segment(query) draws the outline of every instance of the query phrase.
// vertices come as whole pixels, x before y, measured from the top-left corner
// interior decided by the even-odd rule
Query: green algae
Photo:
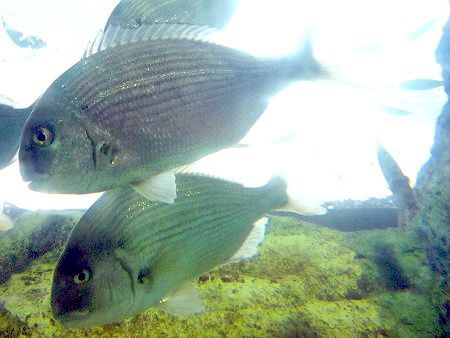
[[[8,282],[0,286],[0,301],[5,303],[0,311],[0,335],[45,337],[58,336],[72,337],[87,336],[101,337],[122,336],[143,337],[241,337],[360,337],[403,336],[414,337],[435,335],[439,333],[431,289],[425,287],[432,284],[425,264],[416,264],[425,260],[422,245],[413,230],[396,229],[348,234],[287,218],[272,217],[266,238],[260,248],[258,256],[245,262],[224,265],[204,274],[195,282],[206,308],[204,313],[178,318],[154,308],[118,324],[81,330],[64,329],[51,316],[49,300],[52,272],[55,262],[55,255],[50,253],[36,260],[23,272],[12,275]],[[410,282],[408,288],[398,289],[387,288],[375,259],[378,250],[377,243],[383,243],[393,248],[391,254],[396,255],[397,263]]]

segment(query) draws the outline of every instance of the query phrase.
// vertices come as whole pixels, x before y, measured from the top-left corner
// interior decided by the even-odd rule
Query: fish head
[[[107,250],[100,249],[97,254],[87,253],[88,250],[76,245],[66,248],[60,258],[54,271],[51,295],[51,305],[54,318],[61,322],[65,327],[80,328],[113,323],[123,320],[130,315],[135,300],[134,293],[133,280],[130,281],[131,275],[115,256]]]
[[[90,176],[85,175],[92,171],[92,143],[89,138],[84,127],[76,113],[81,108],[75,108],[79,105],[74,103],[61,88],[57,89],[50,87],[36,104],[24,127],[19,152],[19,161],[22,178],[26,181],[31,182],[29,186],[32,190],[51,193],[83,193],[85,188],[89,183]]]

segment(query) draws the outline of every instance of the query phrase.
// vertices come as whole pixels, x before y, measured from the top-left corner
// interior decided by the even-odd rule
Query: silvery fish
[[[27,108],[19,109],[9,105],[0,103],[0,169],[1,169],[9,165],[18,151],[20,143],[21,132],[26,120],[31,112],[31,107]]]
[[[146,23],[181,23],[203,25],[207,25],[212,27],[221,28],[225,26],[233,14],[238,0],[198,0],[194,1],[176,0],[169,1],[165,0],[122,0],[114,9],[106,24],[105,29],[111,25],[124,27],[137,28]],[[8,165],[19,148],[21,131],[27,118],[31,112],[32,107],[16,110],[6,106],[0,105],[0,134],[5,136],[0,142],[0,169]],[[10,38],[20,47],[41,48],[47,45],[41,39],[34,37],[28,37],[12,29],[3,20],[3,25]]]
[[[175,204],[150,201],[130,188],[118,189],[106,192],[86,213],[74,228],[60,257],[54,272],[51,296],[51,304],[54,317],[68,327],[84,327],[117,322],[141,312],[152,306],[160,306],[163,310],[176,314],[196,313],[202,310],[201,302],[190,285],[192,281],[202,273],[224,263],[238,261],[254,256],[257,250],[256,246],[262,241],[267,218],[260,219],[265,213],[273,209],[300,210],[299,202],[287,192],[287,185],[283,179],[275,177],[264,186],[257,188],[246,188],[240,184],[216,178],[190,174],[176,174],[178,196]]]
[[[313,57],[309,48],[291,57],[279,59],[257,58],[237,50],[209,42],[210,28],[187,25],[162,24],[145,26],[136,29],[110,28],[94,42],[84,58],[59,77],[45,92],[35,106],[24,128],[19,155],[21,173],[24,181],[31,181],[29,188],[38,191],[60,193],[87,193],[103,191],[132,184],[135,189],[150,199],[173,202],[176,196],[175,177],[171,169],[191,163],[206,155],[239,142],[264,111],[271,96],[291,82],[300,79],[312,79],[321,75],[321,69]]]
[[[185,23],[197,25],[205,25],[217,28],[222,28],[226,25],[233,14],[237,4],[237,0],[169,0],[123,0],[115,7],[105,27],[105,31],[110,25],[134,28],[139,28],[142,24],[163,23]]]

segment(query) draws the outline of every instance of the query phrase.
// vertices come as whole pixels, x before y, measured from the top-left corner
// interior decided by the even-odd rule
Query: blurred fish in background
[[[12,28],[4,21],[3,22],[3,27],[6,32],[10,38],[18,47],[23,48],[39,49],[44,47],[47,45],[46,42],[39,38],[40,37],[26,35],[22,32],[16,30]]]

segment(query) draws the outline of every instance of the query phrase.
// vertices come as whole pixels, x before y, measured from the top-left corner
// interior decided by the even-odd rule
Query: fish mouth
[[[21,170],[21,172],[22,180],[26,182],[37,183],[41,183],[49,179],[50,175],[45,173],[39,173],[35,172],[31,173],[24,170]]]
[[[28,188],[33,191],[38,192],[51,194],[55,193],[59,193],[58,192],[53,190],[48,184],[49,183],[44,180],[38,180],[36,181],[34,180],[28,183]]]
[[[57,315],[56,318],[61,324],[67,327],[75,327],[81,324],[79,321],[86,319],[89,315],[91,311],[88,309],[84,309],[86,310],[77,310],[69,312],[66,313],[61,315]]]

